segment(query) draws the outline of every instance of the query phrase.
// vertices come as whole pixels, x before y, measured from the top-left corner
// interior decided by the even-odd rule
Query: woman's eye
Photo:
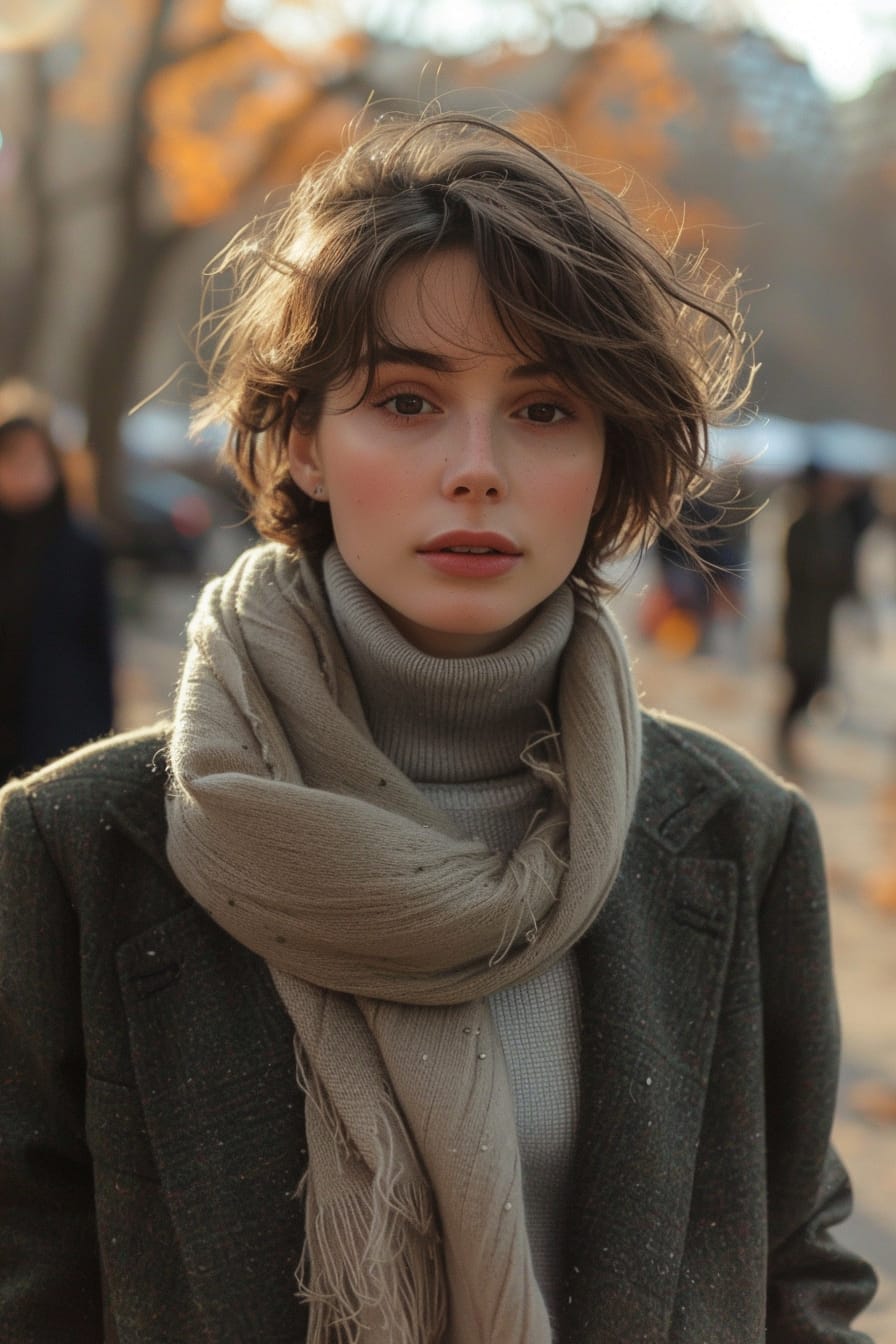
[[[419,394],[409,393],[397,393],[380,404],[395,414],[404,417],[416,417],[427,411],[433,411],[432,404]]]
[[[535,402],[524,407],[522,413],[523,417],[533,423],[544,424],[553,424],[569,417],[569,413],[564,408],[553,402]]]

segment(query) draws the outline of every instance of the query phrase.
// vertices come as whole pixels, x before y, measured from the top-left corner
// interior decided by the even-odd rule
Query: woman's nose
[[[507,493],[507,482],[500,455],[499,432],[488,417],[471,417],[461,432],[461,441],[454,444],[446,460],[443,482],[444,493],[454,498],[466,498],[499,499]]]

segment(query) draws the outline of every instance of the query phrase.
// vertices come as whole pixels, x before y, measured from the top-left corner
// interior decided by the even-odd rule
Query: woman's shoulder
[[[750,834],[763,830],[780,835],[788,824],[794,809],[808,809],[800,792],[749,753],[722,736],[689,721],[650,709],[643,713],[643,756],[641,789],[636,820],[659,835],[668,845],[680,836],[683,840],[704,825],[741,832],[747,822]]]
[[[148,922],[179,909],[183,896],[167,861],[165,802],[167,771],[165,731],[154,729],[106,738],[67,754],[34,773],[8,783],[0,793],[0,874],[6,887],[19,893],[4,917],[18,921],[26,908],[38,913],[66,905],[76,912],[84,929],[103,930],[103,936],[118,942]]]
[[[105,782],[140,787],[164,777],[167,766],[166,756],[169,728],[165,723],[135,730],[110,734],[68,752],[38,769],[12,783],[34,797],[63,790],[90,793]]]
[[[676,766],[712,777],[716,775],[724,776],[741,787],[791,795],[793,787],[749,752],[722,735],[695,722],[654,709],[643,709],[642,714],[645,767],[665,769]]]
[[[164,798],[167,769],[167,730],[164,725],[102,738],[65,754],[30,774],[9,781],[0,792],[0,821],[6,829],[27,814],[45,837],[64,836],[67,832],[86,833],[93,824],[102,828],[104,817],[114,812],[140,820],[148,832],[164,838]]]

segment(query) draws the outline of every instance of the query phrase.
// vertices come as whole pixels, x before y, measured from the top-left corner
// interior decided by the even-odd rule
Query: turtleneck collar
[[[519,755],[528,740],[547,728],[544,707],[554,704],[559,663],[573,626],[574,595],[566,584],[541,604],[524,630],[505,648],[492,654],[456,659],[436,657],[418,650],[395,628],[369,590],[360,583],[333,544],[323,559],[323,579],[332,615],[353,672],[370,730],[377,745],[404,773],[419,783],[458,783],[500,778],[523,770]]]

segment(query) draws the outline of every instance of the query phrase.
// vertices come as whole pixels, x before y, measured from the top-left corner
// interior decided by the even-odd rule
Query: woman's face
[[[451,657],[475,655],[503,647],[522,629],[535,608],[568,578],[581,552],[597,500],[604,458],[603,416],[564,386],[558,370],[525,362],[501,329],[471,255],[457,249],[403,265],[385,292],[385,326],[391,345],[378,353],[373,387],[357,406],[367,370],[358,370],[349,384],[329,392],[313,432],[291,431],[289,450],[292,477],[311,497],[328,500],[337,544],[344,560],[410,642],[427,653]]]
[[[49,499],[58,484],[57,471],[43,439],[35,430],[23,427],[10,431],[0,446],[0,507],[11,513],[24,513],[37,508]]]

